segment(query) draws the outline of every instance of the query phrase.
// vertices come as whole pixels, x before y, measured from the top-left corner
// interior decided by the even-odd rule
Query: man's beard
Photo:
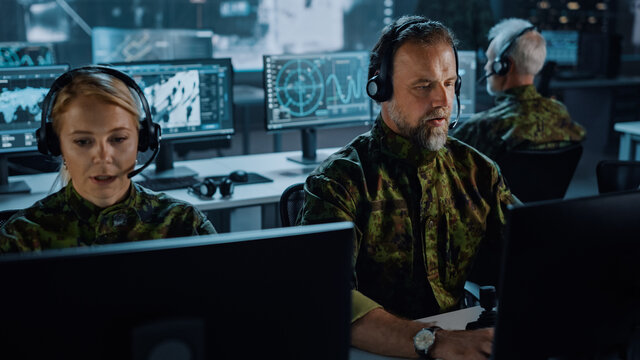
[[[407,138],[426,149],[432,151],[436,151],[442,148],[445,144],[447,139],[450,115],[449,108],[437,108],[427,114],[419,120],[419,124],[415,127],[411,127],[408,123],[407,117],[402,112],[397,105],[395,99],[390,100],[389,113],[391,119],[396,125],[401,135]],[[428,119],[445,118],[447,123],[442,126],[432,126],[428,123]]]

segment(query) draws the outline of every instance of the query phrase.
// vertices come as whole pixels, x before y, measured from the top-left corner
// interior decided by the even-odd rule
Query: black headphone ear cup
[[[46,130],[45,134],[47,147],[48,152],[53,156],[57,156],[61,155],[60,144],[58,136],[55,133],[51,122],[45,123]]]
[[[145,120],[140,123],[140,128],[138,134],[138,150],[139,152],[143,152],[149,149],[149,129],[148,129],[146,124],[146,120]]]
[[[148,148],[151,150],[155,150],[159,148],[161,137],[161,127],[159,124],[149,121],[151,125],[152,129],[149,129]]]
[[[459,96],[460,94],[462,82],[462,79],[460,75],[458,75],[456,79],[454,89],[455,87],[455,92],[456,96]]]
[[[387,86],[386,81],[378,75],[374,75],[367,83],[367,94],[374,100],[378,102],[384,102],[390,99],[391,95],[390,91],[392,86]]]
[[[210,198],[214,195],[217,189],[217,185],[214,181],[210,179],[206,179],[206,180],[192,186],[192,189],[197,195]]]
[[[224,197],[228,197],[232,195],[234,191],[234,184],[232,180],[226,177],[221,180],[221,181],[219,185],[221,195]]]
[[[141,125],[139,132],[138,143],[138,151],[143,152],[149,150],[153,150],[157,149],[159,144],[160,139],[161,129],[157,123],[149,122],[146,118],[142,120]],[[151,123],[151,128],[148,127],[147,123]]]
[[[384,98],[384,84],[378,73],[372,77],[372,78],[368,80],[366,88],[367,93],[374,101],[380,102],[387,101]]]

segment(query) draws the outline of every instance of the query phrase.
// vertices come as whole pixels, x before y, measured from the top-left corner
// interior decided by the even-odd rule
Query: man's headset
[[[498,54],[493,61],[491,65],[491,71],[487,74],[483,75],[477,82],[481,82],[491,76],[495,75],[502,76],[507,74],[511,66],[511,62],[507,54],[509,51],[515,44],[518,38],[522,36],[526,33],[530,31],[536,30],[536,26],[530,26],[523,29],[512,37],[506,44]]]
[[[103,66],[87,66],[71,70],[59,76],[53,83],[49,91],[43,101],[41,121],[41,126],[36,132],[38,151],[46,155],[57,156],[61,155],[59,138],[55,133],[53,129],[52,122],[48,121],[58,92],[63,88],[71,83],[75,75],[101,73],[109,75],[120,80],[137,94],[140,100],[144,113],[144,117],[141,121],[141,126],[139,130],[138,151],[143,152],[149,150],[154,150],[153,155],[147,160],[143,166],[128,173],[128,179],[138,174],[152,163],[158,154],[161,136],[161,126],[153,122],[150,109],[147,101],[142,90],[132,78],[126,74],[115,69]]]
[[[388,101],[391,97],[393,93],[392,73],[393,71],[393,53],[397,45],[398,38],[403,31],[413,25],[428,22],[428,20],[421,19],[410,21],[400,26],[396,26],[392,31],[390,43],[381,50],[380,71],[368,80],[366,88],[367,94],[374,100],[378,102]],[[453,48],[456,64],[456,73],[457,77],[455,83],[455,91],[457,106],[457,115],[455,120],[451,123],[450,128],[454,128],[460,118],[460,92],[462,80],[459,74],[459,65],[457,49],[454,44]]]

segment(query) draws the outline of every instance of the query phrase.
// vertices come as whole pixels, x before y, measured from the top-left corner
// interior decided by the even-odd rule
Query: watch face
[[[417,350],[422,351],[426,353],[431,345],[435,342],[435,335],[431,330],[427,329],[421,329],[414,337],[414,345]]]

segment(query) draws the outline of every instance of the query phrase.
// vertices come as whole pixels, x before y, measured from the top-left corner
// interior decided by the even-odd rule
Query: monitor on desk
[[[571,67],[575,68],[578,64],[579,32],[576,30],[542,30],[541,35],[545,38],[547,51],[546,61],[553,61],[560,67]]]
[[[332,126],[349,126],[367,124],[371,122],[371,102],[365,91],[369,52],[343,52],[313,55],[264,55],[264,77],[266,121],[266,131],[300,130],[302,134],[302,156],[289,159],[305,164],[313,164],[321,161],[316,154],[316,128]]]
[[[162,140],[155,170],[143,172],[143,176],[150,178],[180,178],[198,175],[195,171],[185,168],[173,168],[173,145],[180,142],[200,141],[210,139],[229,139],[234,133],[233,100],[233,71],[230,59],[223,59],[203,59],[115,64],[114,67],[132,76],[143,90],[148,101],[152,114],[153,121],[161,125],[162,131]]]
[[[350,327],[350,290],[353,224],[349,223],[326,224],[214,235],[45,251],[37,253],[0,255],[0,271],[3,275],[0,308],[6,309],[0,322],[0,351],[6,359],[194,359],[348,359]]]
[[[41,109],[42,103],[51,85],[58,76],[68,70],[68,65],[54,65],[50,66],[39,66],[4,68],[0,68],[0,194],[17,193],[31,191],[25,182],[18,182],[8,183],[8,157],[13,154],[37,151],[37,144],[35,132],[41,125]]]
[[[508,212],[508,229],[503,261],[501,285],[498,289],[499,295],[498,316],[494,342],[493,359],[605,359],[640,358],[640,342],[640,224],[637,219],[640,212],[640,190],[600,196],[535,203],[510,208]],[[615,357],[630,350],[630,344],[635,344],[635,357]]]
[[[458,53],[458,71],[461,78],[462,79],[460,95],[460,121],[464,121],[470,117],[475,113],[476,83],[476,70],[477,66],[476,51],[460,50]],[[457,105],[454,101],[454,108],[452,112],[452,117],[455,117],[457,113]]]

